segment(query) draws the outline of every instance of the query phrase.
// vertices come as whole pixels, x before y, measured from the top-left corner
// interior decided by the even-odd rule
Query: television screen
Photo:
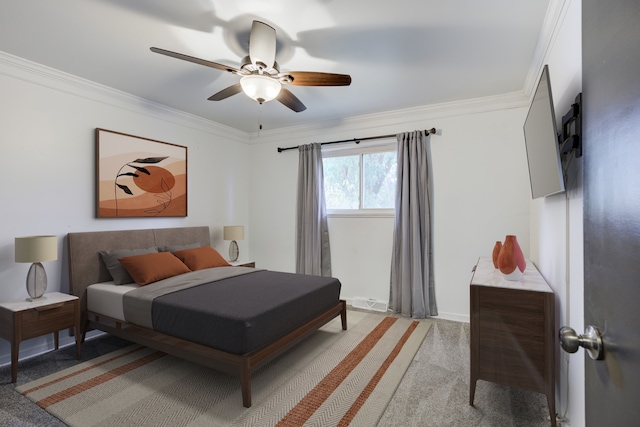
[[[534,199],[558,193],[565,190],[559,147],[558,137],[549,74],[548,65],[545,64],[524,125],[525,142],[529,171],[532,196]]]

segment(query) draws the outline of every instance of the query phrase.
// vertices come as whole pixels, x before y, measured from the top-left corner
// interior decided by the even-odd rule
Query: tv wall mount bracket
[[[565,156],[573,150],[575,150],[575,157],[577,158],[582,156],[582,116],[581,99],[582,93],[579,93],[576,97],[568,112],[562,117],[562,128],[558,135],[558,140],[560,147],[560,152],[561,156]]]

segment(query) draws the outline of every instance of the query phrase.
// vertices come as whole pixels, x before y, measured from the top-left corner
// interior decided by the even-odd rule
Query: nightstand
[[[12,383],[17,382],[17,374],[19,350],[19,345],[21,341],[54,332],[55,349],[59,348],[59,331],[66,328],[75,327],[75,332],[77,359],[81,358],[80,316],[79,299],[75,296],[57,292],[51,292],[34,301],[19,301],[0,303],[0,337],[11,342],[11,369]]]
[[[229,262],[230,265],[236,267],[248,267],[255,268],[255,262],[249,261],[236,261],[232,262]]]

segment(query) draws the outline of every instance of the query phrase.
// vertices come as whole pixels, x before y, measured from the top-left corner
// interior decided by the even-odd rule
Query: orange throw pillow
[[[119,258],[119,261],[125,268],[137,284],[142,286],[156,281],[186,273],[191,271],[188,267],[172,254],[168,252],[159,252],[141,255]]]
[[[198,248],[186,249],[173,252],[173,254],[189,268],[193,271],[209,268],[227,266],[231,266],[215,249],[210,246],[204,246]]]

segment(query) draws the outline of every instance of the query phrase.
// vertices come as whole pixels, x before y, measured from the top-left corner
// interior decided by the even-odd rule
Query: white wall
[[[577,159],[569,174],[566,193],[531,201],[531,258],[556,294],[556,331],[563,325],[571,325],[579,334],[584,330],[583,289],[583,233],[582,210],[583,204],[581,159]],[[558,7],[560,12],[542,62],[549,66],[556,116],[558,123],[573,103],[576,95],[582,91],[581,20],[581,2],[577,0],[552,1],[552,7]],[[561,416],[566,412],[571,426],[584,426],[584,356],[581,352],[571,356],[560,350],[558,358],[557,398],[557,409]],[[567,400],[568,382],[571,386]]]
[[[332,265],[332,275],[339,278],[343,286],[342,296],[351,304],[353,297],[370,298],[387,303],[389,299],[389,284],[393,237],[394,217],[342,217],[330,217],[328,223],[330,236]]]
[[[0,230],[0,301],[20,300],[26,298],[25,280],[29,265],[14,263],[14,236],[51,234],[59,236],[59,260],[44,263],[48,276],[48,291],[68,291],[66,272],[66,257],[63,250],[64,235],[72,231],[104,230],[203,225],[211,226],[213,245],[226,254],[226,242],[222,242],[222,226],[226,224],[248,224],[249,180],[247,135],[213,123],[166,108],[0,53],[0,91],[2,98],[0,105],[0,180],[2,184],[2,226]],[[187,218],[95,219],[95,150],[94,131],[96,127],[108,129],[181,145],[188,146],[188,214]],[[52,336],[25,341],[21,345],[21,357],[52,348]],[[10,346],[7,341],[0,339],[0,364],[9,363]],[[240,241],[240,250],[249,257],[247,241]],[[61,336],[62,345],[71,341],[64,332]]]
[[[529,245],[529,206],[530,194],[522,125],[526,112],[526,97],[522,94],[510,94],[504,96],[349,119],[343,121],[262,133],[255,137],[251,152],[251,167],[252,173],[250,222],[252,226],[251,254],[260,267],[288,271],[295,271],[295,213],[298,154],[295,150],[278,153],[276,148],[314,142],[358,138],[435,127],[439,134],[431,136],[434,188],[434,264],[438,310],[441,317],[469,321],[468,287],[472,268],[479,256],[490,256],[494,243],[509,234],[516,234],[527,256]],[[348,300],[354,297],[369,297],[388,302],[391,248],[393,225],[393,218],[329,218],[333,274],[343,282],[342,297]]]

